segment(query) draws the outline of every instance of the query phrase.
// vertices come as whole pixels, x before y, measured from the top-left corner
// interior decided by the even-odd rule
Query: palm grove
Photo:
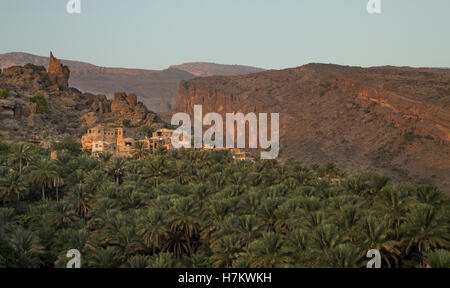
[[[228,151],[162,150],[150,156],[143,146],[136,146],[133,157],[128,158],[114,157],[107,153],[95,158],[82,151],[75,141],[68,139],[47,150],[35,145],[21,143],[13,144],[0,143],[0,267],[65,267],[67,261],[66,254],[69,249],[78,249],[82,256],[82,267],[129,267],[133,268],[202,267],[364,267],[367,261],[366,254],[369,249],[378,249],[381,253],[383,267],[450,267],[449,236],[449,199],[433,186],[394,186],[387,177],[369,173],[351,176],[331,165],[307,167],[291,159],[283,164],[272,160],[234,161]],[[57,151],[57,159],[51,159],[49,151]]]

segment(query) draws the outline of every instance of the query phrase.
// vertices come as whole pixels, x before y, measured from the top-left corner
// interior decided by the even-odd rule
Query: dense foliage
[[[449,199],[435,188],[427,186],[393,186],[388,177],[369,173],[347,175],[333,165],[307,167],[293,160],[282,163],[264,160],[234,162],[228,151],[161,150],[151,157],[143,147],[137,147],[133,158],[122,158],[103,153],[98,159],[80,151],[73,142],[67,140],[51,147],[57,151],[57,159],[51,160],[49,150],[21,143],[12,145],[0,143],[0,267],[66,267],[66,252],[72,248],[81,251],[83,267],[364,267],[367,261],[366,254],[369,249],[381,250],[383,267],[449,267]]]
[[[38,92],[32,97],[30,97],[30,102],[37,104],[37,113],[44,114],[42,113],[46,113],[49,111],[48,104],[48,103],[45,97],[42,93]]]
[[[8,90],[4,89],[0,89],[0,99],[5,99],[9,97],[10,95]]]

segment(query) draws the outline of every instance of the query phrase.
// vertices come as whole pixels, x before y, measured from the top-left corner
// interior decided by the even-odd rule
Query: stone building
[[[163,128],[155,131],[150,139],[151,151],[156,151],[157,148],[161,146],[165,147],[168,150],[172,149],[171,148],[171,138],[174,131],[174,130],[167,129]]]
[[[83,149],[91,151],[95,155],[104,152],[109,152],[115,155],[126,156],[132,155],[135,145],[135,143],[140,142],[144,143],[149,152],[153,154],[159,147],[164,147],[169,150],[171,149],[171,137],[173,133],[173,130],[167,129],[160,129],[154,132],[151,138],[144,137],[138,133],[121,127],[119,128],[106,128],[102,126],[97,126],[93,128],[90,128],[84,136],[83,134],[81,141]]]
[[[237,161],[244,160],[253,160],[252,156],[251,156],[250,152],[242,150],[238,148],[233,148],[235,149],[230,149],[231,151],[232,156],[234,160],[239,160]]]
[[[145,137],[131,130],[120,127],[121,128],[109,128],[101,126],[95,126],[97,127],[90,128],[84,136],[83,134],[81,141],[83,150],[90,150],[94,156],[104,152],[109,152],[117,156],[131,156],[133,153],[135,148],[135,144],[139,142],[144,143],[144,147],[152,154],[156,152],[161,146],[168,150],[172,149],[171,140],[174,130],[163,128],[164,129],[159,129],[152,133],[152,137]],[[250,153],[240,149],[237,148],[233,149],[229,149],[234,160],[252,160]],[[228,150],[227,148],[213,148],[205,144],[203,149]],[[186,141],[191,141],[190,139],[186,139]]]
[[[89,129],[85,135],[83,135],[81,141],[83,149],[92,151],[93,154],[96,154],[104,152],[110,152],[114,154],[121,155],[128,155],[132,150],[133,144],[135,140],[132,134],[127,129],[121,128],[106,128],[102,126],[98,126]]]

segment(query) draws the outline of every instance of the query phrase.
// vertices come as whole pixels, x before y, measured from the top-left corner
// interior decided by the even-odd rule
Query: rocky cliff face
[[[57,140],[69,136],[79,136],[84,133],[87,128],[99,124],[124,125],[135,127],[154,124],[163,125],[158,116],[147,109],[145,105],[137,101],[137,96],[133,94],[117,93],[114,100],[110,100],[104,95],[96,95],[89,93],[83,93],[74,88],[68,88],[68,79],[70,71],[51,55],[51,61],[48,73],[43,66],[36,66],[32,64],[28,64],[23,67],[16,66],[5,69],[0,73],[0,89],[3,93],[0,99],[0,139],[10,141],[29,141],[40,142],[44,140]]]
[[[370,170],[390,175],[399,182],[411,181],[437,185],[449,193],[450,183],[450,69],[421,69],[388,67],[370,68],[345,67],[334,65],[311,64],[302,67],[280,71],[269,71],[245,76],[229,77],[210,77],[180,82],[177,110],[192,113],[194,104],[203,104],[204,113],[211,112],[280,112],[281,157],[285,159],[289,157],[294,157],[308,164],[334,162],[339,166],[354,172]]]

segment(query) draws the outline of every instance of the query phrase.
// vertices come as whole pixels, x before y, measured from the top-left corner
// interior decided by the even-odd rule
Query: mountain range
[[[42,127],[47,127],[48,137],[53,137],[62,131],[72,136],[100,121],[109,121],[121,123],[125,120],[139,125],[159,122],[159,117],[165,119],[177,110],[192,114],[194,105],[202,103],[204,115],[209,112],[255,112],[280,113],[280,160],[294,158],[306,164],[324,164],[331,162],[350,172],[372,171],[391,176],[396,183],[433,184],[445,192],[450,194],[450,69],[397,67],[388,66],[367,68],[322,64],[311,64],[289,69],[258,72],[258,68],[243,66],[226,66],[207,63],[195,63],[172,66],[163,71],[99,67],[81,62],[61,61],[70,68],[69,83],[62,86],[71,86],[90,93],[80,92],[72,88],[57,89],[58,84],[42,67],[29,65],[3,71],[0,88],[8,90],[12,96],[0,103],[0,114],[4,129],[2,139],[23,139],[31,136],[43,138]],[[0,54],[0,68],[29,63],[48,67],[48,58],[20,53]],[[34,103],[26,100],[39,91],[49,100],[50,113],[38,114]],[[113,101],[92,93],[110,95],[121,90],[131,94],[116,94]],[[62,127],[61,123],[79,123],[74,126]],[[132,99],[133,106],[129,106],[122,99]],[[141,106],[134,99],[142,101],[148,108]],[[159,116],[152,114],[149,110],[159,112]],[[230,76],[233,72],[245,75]],[[208,76],[212,74],[220,74],[228,76]],[[59,75],[64,81],[67,75]],[[121,104],[120,109],[111,109]]]

